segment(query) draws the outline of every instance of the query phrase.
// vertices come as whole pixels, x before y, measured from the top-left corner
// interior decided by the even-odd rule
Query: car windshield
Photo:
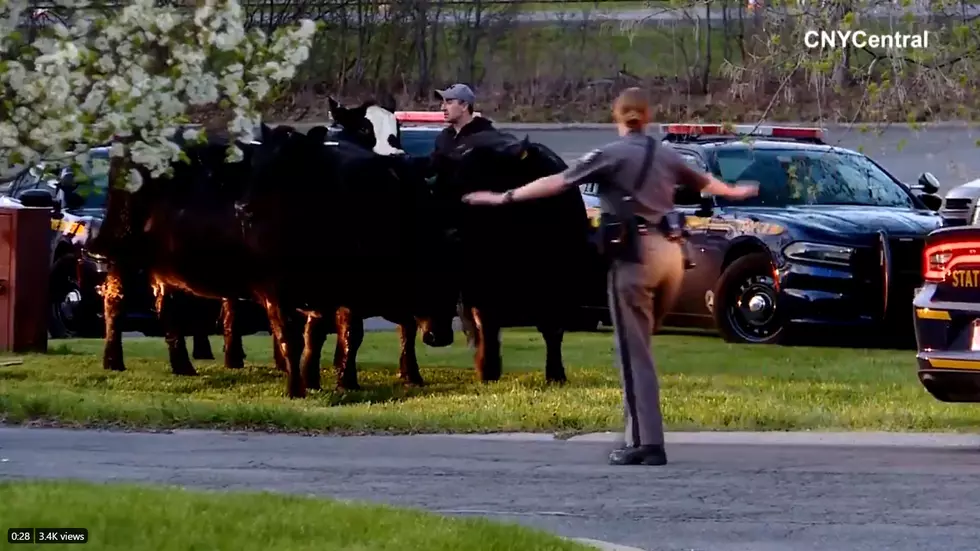
[[[749,206],[832,205],[852,205],[915,208],[915,204],[909,193],[865,156],[853,153],[814,150],[733,148],[717,150],[718,177],[729,184],[743,179],[761,183],[758,196],[742,201],[730,202],[718,197],[720,203]]]

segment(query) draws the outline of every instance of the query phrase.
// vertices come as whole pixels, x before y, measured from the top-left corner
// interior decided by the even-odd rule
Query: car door
[[[675,199],[675,205],[687,218],[687,225],[689,236],[685,244],[685,256],[689,262],[678,299],[665,323],[672,325],[691,326],[710,326],[712,322],[710,307],[714,296],[710,294],[718,277],[727,234],[715,208],[710,214],[702,211],[700,194],[679,189]],[[707,163],[698,149],[674,145],[675,149],[693,166],[699,170],[708,172]]]

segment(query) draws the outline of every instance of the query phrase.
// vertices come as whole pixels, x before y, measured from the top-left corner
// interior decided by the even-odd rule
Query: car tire
[[[49,281],[49,317],[48,330],[52,339],[62,339],[86,337],[98,337],[103,335],[104,325],[98,317],[84,307],[84,291],[80,286],[77,276],[77,257],[73,254],[64,254],[57,259],[52,266]]]
[[[726,268],[717,282],[714,291],[715,301],[713,311],[716,327],[726,342],[750,344],[778,344],[785,341],[788,330],[778,306],[778,292],[769,254],[762,252],[748,254],[737,259]]]

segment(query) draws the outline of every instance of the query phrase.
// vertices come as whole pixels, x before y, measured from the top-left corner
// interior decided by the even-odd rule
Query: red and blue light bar
[[[823,139],[823,129],[815,127],[800,127],[745,124],[741,125],[680,123],[662,125],[663,134],[690,136],[751,136],[796,139]]]

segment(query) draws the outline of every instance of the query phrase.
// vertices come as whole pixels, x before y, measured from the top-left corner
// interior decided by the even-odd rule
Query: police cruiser
[[[964,226],[941,229],[930,234],[926,239],[923,270],[924,285],[917,291],[913,302],[918,366],[918,378],[927,391],[942,402],[980,402],[980,227]]]
[[[805,328],[811,336],[816,328],[868,328],[911,346],[914,341],[908,304],[922,281],[922,255],[925,236],[940,226],[938,186],[934,176],[924,172],[917,184],[908,187],[863,153],[825,144],[822,129],[780,126],[701,124],[663,124],[663,141],[672,145],[693,165],[729,183],[758,182],[759,195],[739,202],[678,190],[675,204],[687,217],[689,267],[678,302],[664,322],[671,326],[715,328],[729,342],[754,343],[780,343]]]

